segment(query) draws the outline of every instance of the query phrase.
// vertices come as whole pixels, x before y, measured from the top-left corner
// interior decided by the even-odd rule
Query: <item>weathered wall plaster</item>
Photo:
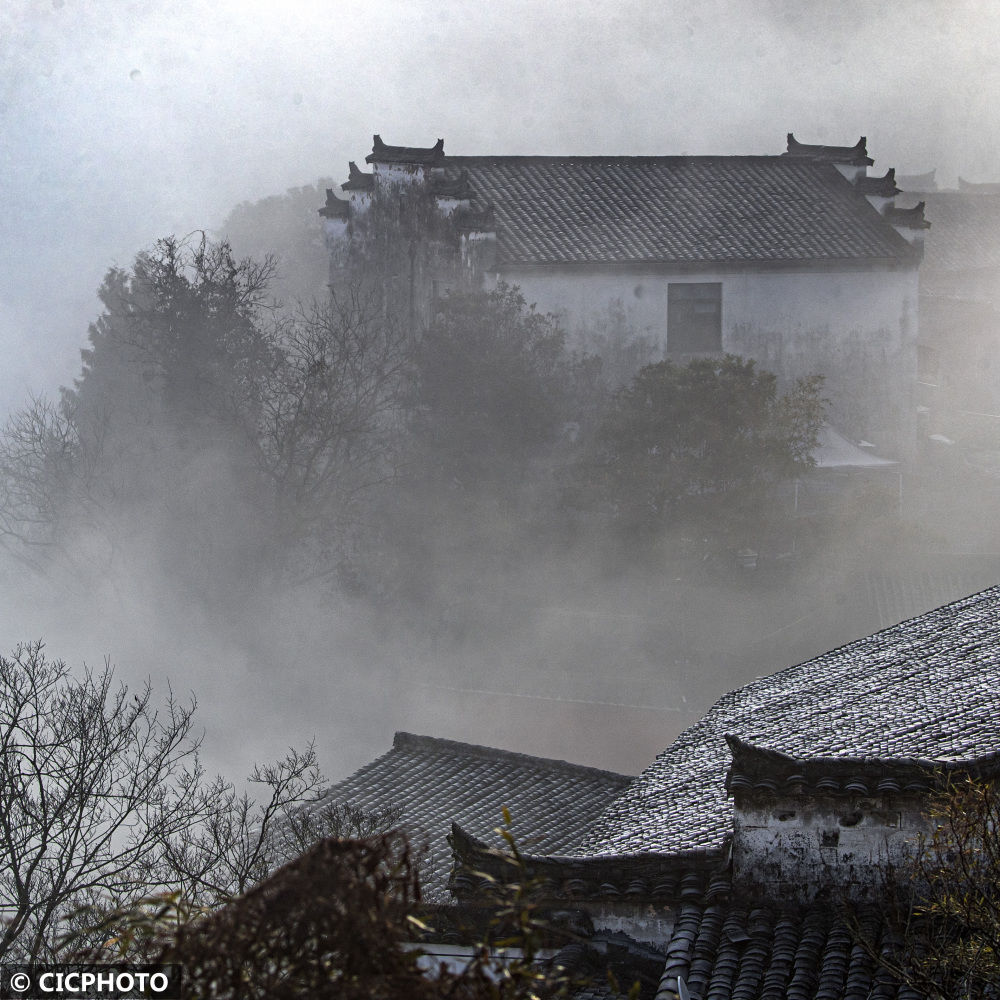
[[[923,834],[931,832],[931,824],[920,808],[920,800],[911,796],[888,796],[852,799],[812,796],[766,799],[750,805],[736,805],[733,850],[734,883],[745,886],[762,886],[781,897],[803,901],[845,894],[858,899],[873,898],[886,877],[905,869]]]

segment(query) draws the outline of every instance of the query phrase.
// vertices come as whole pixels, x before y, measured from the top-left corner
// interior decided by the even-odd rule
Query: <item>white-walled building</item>
[[[433,208],[396,234],[407,246],[391,278],[410,300],[411,319],[427,318],[434,299],[455,288],[515,284],[540,311],[556,314],[570,333],[646,338],[670,359],[720,353],[740,354],[777,373],[783,383],[814,372],[825,376],[833,423],[851,438],[871,441],[886,455],[905,458],[912,452],[918,323],[918,273],[926,224],[921,209],[896,210],[893,173],[871,178],[865,139],[851,147],[805,146],[789,135],[785,154],[773,156],[447,156],[441,140],[427,148],[388,146],[376,135],[366,174],[351,163],[345,202],[330,192],[323,213],[336,268],[348,249],[369,243],[400,212],[372,213],[372,204],[398,205],[414,197]]]

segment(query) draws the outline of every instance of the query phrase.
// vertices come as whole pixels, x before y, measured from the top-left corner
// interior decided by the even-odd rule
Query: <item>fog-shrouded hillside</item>
[[[73,421],[66,478],[49,483],[62,503],[47,536],[7,545],[2,570],[9,617],[23,638],[44,638],[51,655],[94,664],[111,652],[121,674],[196,692],[208,732],[208,759],[230,774],[315,736],[324,768],[336,777],[384,750],[398,728],[498,746],[636,772],[725,690],[993,582],[999,566],[988,527],[997,496],[990,479],[972,469],[953,488],[939,457],[900,484],[897,473],[859,486],[819,515],[798,515],[789,491],[736,493],[707,519],[695,513],[626,526],[606,512],[628,499],[599,492],[580,500],[580,479],[597,482],[630,397],[601,375],[601,358],[570,351],[554,321],[529,310],[513,288],[492,303],[460,301],[410,354],[365,312],[323,312],[326,255],[314,217],[322,183],[235,209],[218,231],[233,242],[233,258],[205,237],[148,249],[141,268],[123,269],[109,282],[84,368],[68,397]],[[334,378],[323,360],[349,320],[356,335]],[[491,323],[518,331],[517,351],[498,361],[490,340]],[[158,305],[165,280],[188,296],[180,325]],[[761,557],[753,569],[735,556],[749,530]],[[201,331],[202,352],[178,351],[191,330]],[[338,377],[348,361],[358,365],[354,382]]]
[[[112,659],[123,678],[196,693],[210,762],[234,776],[315,736],[324,770],[337,777],[385,749],[400,728],[634,772],[728,688],[997,580],[995,387],[984,377],[996,336],[983,273],[967,274],[959,307],[947,286],[925,313],[962,349],[945,385],[925,352],[920,375],[937,397],[920,401],[921,467],[832,484],[753,463],[711,514],[685,503],[690,480],[621,446],[632,413],[623,394],[641,367],[663,357],[610,316],[594,316],[586,344],[564,342],[544,318],[514,325],[516,350],[490,354],[489,323],[445,322],[422,354],[400,353],[399,331],[374,323],[366,300],[327,302],[328,261],[317,211],[376,132],[390,142],[421,144],[443,137],[449,152],[473,155],[773,155],[793,128],[804,141],[843,143],[867,135],[879,172],[937,172],[938,188],[995,180],[998,8],[984,0],[914,2],[903,9],[854,0],[836,5],[766,2],[595,3],[367,4],[362,17],[299,0],[280,5],[183,0],[177,4],[14,0],[0,6],[3,239],[0,243],[0,409],[13,418],[3,435],[0,531],[0,646],[38,638],[75,669]],[[473,420],[468,384],[486,358],[496,379]],[[622,482],[660,490],[652,506],[620,489]],[[928,200],[928,245],[946,227]],[[177,267],[164,266],[159,239],[173,240]],[[233,254],[196,262],[227,239]]]

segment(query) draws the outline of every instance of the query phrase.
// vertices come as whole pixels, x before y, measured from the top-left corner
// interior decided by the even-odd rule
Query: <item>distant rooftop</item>
[[[478,837],[494,842],[492,831],[503,823],[502,807],[509,808],[519,846],[533,853],[562,853],[575,847],[598,814],[630,782],[630,777],[579,765],[513,752],[400,732],[395,735],[392,749],[329,790],[327,798],[373,812],[391,805],[402,809],[401,824],[416,845],[426,840],[430,853],[420,870],[424,898],[429,902],[447,902],[450,898],[447,888],[453,853],[446,840],[454,820]]]
[[[1000,184],[997,191],[934,191],[922,194],[905,192],[897,198],[896,205],[903,208],[925,202],[925,215],[933,222],[932,236],[926,242],[921,271],[963,271],[975,269],[1000,267]],[[988,189],[995,185],[982,185]]]
[[[1000,183],[992,182],[986,182],[976,183],[967,181],[963,178],[959,177],[958,182],[959,191],[968,194],[984,194],[995,195],[1000,194]]]
[[[936,170],[933,169],[925,173],[910,175],[900,175],[896,177],[896,184],[904,191],[923,193],[932,192],[938,190],[936,182]]]

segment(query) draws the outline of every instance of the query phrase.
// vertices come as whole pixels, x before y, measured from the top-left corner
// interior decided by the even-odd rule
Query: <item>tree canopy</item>
[[[501,481],[519,470],[557,435],[560,418],[565,418],[569,367],[564,334],[552,317],[530,308],[518,289],[503,284],[489,292],[454,293],[437,304],[434,316],[416,348],[414,366],[413,426],[444,475],[464,482]]]
[[[310,555],[353,543],[362,493],[391,472],[390,450],[407,354],[394,325],[372,296],[351,288],[323,302],[279,314],[267,304],[274,260],[236,259],[227,244],[169,237],[138,256],[130,269],[111,268],[99,292],[105,311],[91,327],[81,375],[58,403],[37,400],[12,418],[0,442],[0,537],[9,549],[37,564],[57,552],[68,558],[85,534],[98,571],[107,568],[95,553],[120,554],[130,533],[159,555],[162,568],[203,590],[220,591],[267,573],[316,573],[319,560]]]
[[[628,386],[617,394],[584,459],[575,466],[570,493],[573,502],[605,509],[616,522],[628,528],[658,528],[694,522],[715,532],[729,524],[738,532],[760,512],[760,502],[775,483],[810,468],[823,413],[819,377],[802,378],[785,394],[779,396],[775,374],[758,369],[754,361],[727,355],[720,359],[699,357],[684,366],[668,360],[643,367]]]

